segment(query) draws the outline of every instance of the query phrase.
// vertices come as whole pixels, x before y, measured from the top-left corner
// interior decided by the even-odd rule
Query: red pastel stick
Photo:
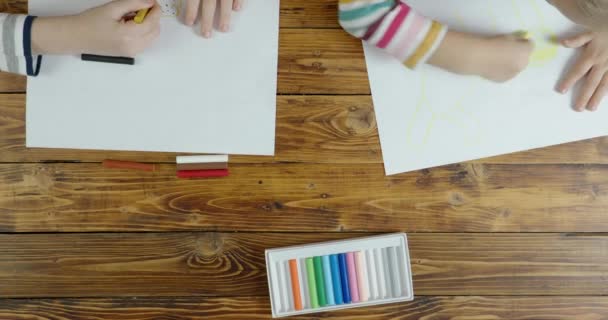
[[[155,171],[155,165],[153,164],[133,162],[129,161],[109,160],[104,160],[102,164],[104,168],[123,169],[127,169],[147,171]]]
[[[177,177],[185,179],[190,178],[204,178],[221,177],[225,177],[229,175],[229,173],[228,169],[219,169],[215,170],[181,170],[177,171]]]

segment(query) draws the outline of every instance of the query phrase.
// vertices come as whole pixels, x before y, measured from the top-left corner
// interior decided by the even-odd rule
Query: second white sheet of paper
[[[246,2],[244,9],[233,17],[233,32],[223,34],[215,31],[213,39],[207,40],[200,37],[195,29],[184,26],[172,13],[178,9],[168,6],[162,19],[162,35],[154,46],[136,58],[136,65],[132,66],[85,62],[74,56],[44,56],[40,76],[28,79],[27,98],[27,146],[61,148],[239,154],[274,155],[279,9],[279,0],[255,0]],[[41,16],[71,14],[108,2],[108,0],[29,0],[30,14]]]
[[[608,104],[605,100],[597,113],[577,113],[572,110],[573,94],[560,95],[554,89],[576,52],[554,44],[550,39],[574,33],[576,26],[543,0],[410,0],[405,1],[421,13],[445,23],[453,29],[488,34],[498,34],[529,30],[537,45],[530,67],[514,80],[504,84],[495,84],[478,78],[454,75],[431,66],[422,66],[414,71],[408,70],[396,60],[374,48],[365,46],[365,52],[386,173],[393,174],[580,140],[608,134]]]

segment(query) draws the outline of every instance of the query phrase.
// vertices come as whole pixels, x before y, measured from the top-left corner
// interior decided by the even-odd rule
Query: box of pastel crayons
[[[383,304],[405,301],[410,301],[414,299],[410,261],[406,234],[400,233],[361,238],[304,245],[266,250],[266,262],[272,312],[273,317],[280,317]]]

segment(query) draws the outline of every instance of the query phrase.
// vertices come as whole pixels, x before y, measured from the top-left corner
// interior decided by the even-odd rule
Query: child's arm
[[[396,0],[339,0],[339,13],[340,23],[347,32],[387,52],[401,61],[410,69],[426,62],[455,73],[470,75],[478,75],[490,80],[500,82],[511,79],[527,66],[533,46],[528,40],[512,36],[484,37],[471,34],[449,31],[445,25],[422,16],[406,4]]]
[[[395,0],[339,0],[339,18],[341,26],[349,33],[389,53],[404,63],[407,67],[412,68],[424,63],[432,56],[447,33],[447,26],[427,18],[419,14],[406,4]]]
[[[42,54],[78,54],[85,53],[120,56],[134,56],[147,47],[160,33],[160,9],[154,0],[117,0],[72,16],[48,17],[38,17],[0,13],[2,50],[0,54],[0,70],[15,73],[34,76],[39,73]],[[124,17],[142,8],[152,8],[144,22],[138,25]]]

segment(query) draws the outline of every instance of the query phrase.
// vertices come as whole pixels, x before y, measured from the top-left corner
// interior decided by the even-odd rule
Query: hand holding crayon
[[[83,54],[82,59],[88,61],[130,64],[134,63],[133,57],[145,50],[160,34],[160,24],[161,10],[154,0],[118,0],[99,7],[94,8],[84,12],[75,19],[84,25],[91,25],[83,27],[86,42],[81,45]]]

